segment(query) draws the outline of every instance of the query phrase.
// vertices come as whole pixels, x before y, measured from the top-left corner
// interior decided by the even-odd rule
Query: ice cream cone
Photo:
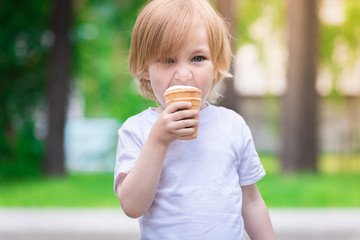
[[[200,110],[201,102],[201,90],[198,89],[194,87],[186,86],[174,86],[167,89],[164,95],[166,102],[167,106],[171,105],[172,103],[177,102],[183,101],[192,103],[192,105],[189,109],[201,111]],[[197,138],[198,132],[198,126],[199,125],[195,126],[195,131],[193,134],[180,137],[179,139],[182,140],[186,140],[193,139]],[[197,119],[199,119],[198,116]]]

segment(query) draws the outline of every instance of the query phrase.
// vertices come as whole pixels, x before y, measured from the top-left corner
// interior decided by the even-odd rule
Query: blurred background
[[[112,174],[114,165],[117,140],[117,130],[128,117],[157,104],[141,97],[138,92],[138,86],[128,69],[128,54],[132,28],[139,10],[146,0],[63,0],[13,1],[0,0],[0,207],[120,207],[112,189]],[[360,207],[360,201],[360,35],[360,2],[356,0],[301,0],[297,1],[259,0],[212,0],[213,4],[231,26],[234,59],[232,67],[234,78],[225,80],[217,89],[225,96],[219,104],[235,110],[244,117],[251,129],[257,149],[268,174],[258,185],[269,207]],[[22,197],[26,190],[27,198]]]

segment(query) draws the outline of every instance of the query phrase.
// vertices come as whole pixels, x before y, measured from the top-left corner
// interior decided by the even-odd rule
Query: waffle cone
[[[202,101],[201,96],[202,95],[201,90],[200,90],[196,88],[182,88],[180,87],[175,89],[167,90],[164,95],[166,102],[167,106],[171,105],[172,103],[177,102],[183,101],[192,103],[191,110],[196,110],[200,111],[201,101]],[[179,139],[182,140],[188,140],[197,138],[198,132],[198,126],[199,125],[195,126],[195,131],[193,134],[180,137]],[[198,116],[197,119],[199,119]]]

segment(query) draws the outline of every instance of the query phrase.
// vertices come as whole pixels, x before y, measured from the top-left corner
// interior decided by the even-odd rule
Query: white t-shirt
[[[177,140],[170,144],[167,152],[155,198],[150,208],[139,220],[141,235],[140,240],[178,239],[195,240],[244,239],[244,226],[241,212],[242,206],[242,195],[241,186],[249,185],[255,183],[266,174],[257,154],[250,131],[243,118],[233,111],[220,107],[210,105],[200,111],[200,120],[197,139],[191,140]],[[150,108],[141,113],[129,118],[118,131],[119,137],[114,175],[114,186],[116,192],[119,173],[128,174],[133,167],[152,126],[160,115]]]

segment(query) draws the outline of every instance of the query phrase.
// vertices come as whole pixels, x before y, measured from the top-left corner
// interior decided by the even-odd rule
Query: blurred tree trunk
[[[349,126],[348,138],[347,141],[349,142],[348,147],[346,154],[350,154],[354,152],[359,152],[360,150],[360,141],[358,141],[359,137],[360,123],[360,109],[359,105],[360,101],[359,97],[353,96],[345,96],[345,100],[347,117]]]
[[[63,175],[65,172],[64,136],[64,128],[66,116],[70,71],[70,46],[69,31],[71,24],[71,0],[55,0],[54,4],[52,24],[55,40],[50,59],[50,65],[48,93],[48,130],[45,165],[45,171],[47,175]]]
[[[281,126],[282,130],[281,137],[281,152],[282,168],[284,172],[291,172],[304,170],[317,171],[317,155],[318,151],[317,136],[317,106],[318,98],[315,86],[317,65],[318,22],[317,17],[317,0],[288,0],[288,30],[289,52],[287,75],[287,88],[282,99]]]
[[[231,36],[235,36],[236,12],[236,5],[234,0],[217,0],[217,7],[222,16],[226,21],[229,25],[230,31]],[[224,79],[225,88],[225,92],[223,98],[221,102],[221,105],[225,107],[233,110],[238,112],[238,96],[234,90],[234,82],[233,78],[228,78]],[[231,48],[234,55],[236,50],[235,48],[234,37],[232,37],[231,40]],[[234,62],[232,62],[230,70],[230,73],[233,74]]]

